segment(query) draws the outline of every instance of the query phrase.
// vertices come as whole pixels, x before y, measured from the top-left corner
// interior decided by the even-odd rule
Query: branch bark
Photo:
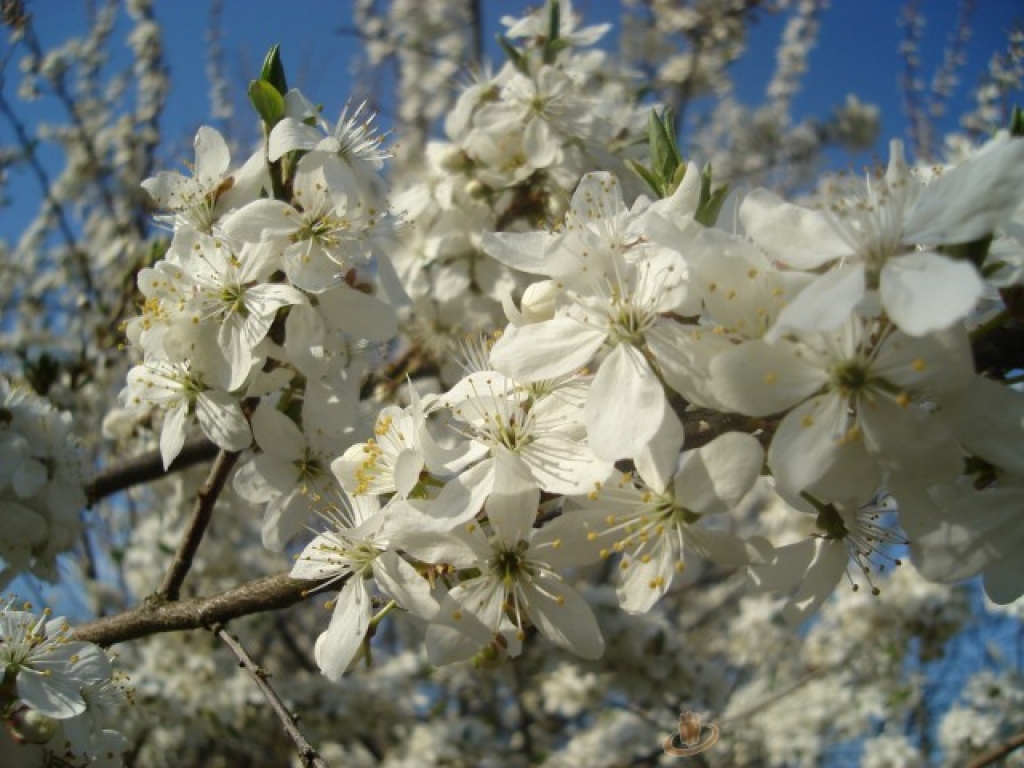
[[[329,768],[328,764],[324,761],[306,739],[297,725],[297,717],[288,710],[274,689],[269,683],[266,671],[256,664],[237,638],[229,633],[224,627],[217,625],[211,629],[231,650],[239,660],[239,664],[249,673],[280,720],[286,732],[298,748],[304,766],[308,768]]]
[[[104,647],[161,633],[205,628],[237,618],[263,612],[280,610],[301,602],[323,583],[292,578],[286,573],[280,573],[255,580],[213,595],[186,600],[168,602],[152,597],[136,608],[111,616],[102,618],[77,626],[72,632],[74,639],[94,643]],[[340,588],[344,582],[338,580],[330,589]]]
[[[211,519],[214,506],[240,454],[221,450],[217,455],[206,481],[198,493],[189,526],[181,542],[170,567],[157,594],[161,600],[172,601],[179,599],[181,587],[192,565],[193,560]]]
[[[1014,751],[1024,746],[1024,731],[1020,731],[1003,742],[980,754],[967,764],[967,768],[984,768],[995,763],[1002,758],[1008,755]]]
[[[219,448],[205,437],[186,444],[170,469],[164,470],[160,452],[156,451],[128,460],[105,470],[98,475],[84,489],[89,507],[102,499],[129,488],[153,481],[169,473],[185,469],[212,459],[217,455]]]

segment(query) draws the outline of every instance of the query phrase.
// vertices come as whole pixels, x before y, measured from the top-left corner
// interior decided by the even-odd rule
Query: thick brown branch
[[[181,587],[192,565],[193,560],[210,521],[215,503],[226,483],[231,471],[238,460],[239,453],[220,450],[213,464],[206,481],[198,493],[190,522],[172,563],[157,594],[161,601],[173,601],[178,599]]]
[[[1016,750],[1024,746],[1024,731],[1021,731],[1006,740],[975,757],[972,761],[967,764],[967,768],[982,768],[991,765]]]
[[[206,438],[188,442],[168,470],[164,470],[160,451],[154,451],[109,468],[100,473],[93,481],[84,488],[89,506],[106,497],[135,486],[147,483],[159,478],[170,472],[179,471],[212,459],[217,455],[218,447]]]
[[[207,628],[247,615],[284,609],[302,601],[312,591],[321,586],[319,582],[293,579],[286,572],[255,580],[214,595],[165,603],[154,597],[134,609],[115,615],[98,619],[78,626],[73,631],[74,639],[106,646],[137,639],[160,633]],[[335,585],[340,588],[342,581]]]
[[[239,660],[240,666],[247,670],[281,722],[286,732],[296,745],[304,766],[319,768],[328,768],[327,764],[305,738],[297,725],[297,719],[286,707],[272,686],[268,683],[266,671],[257,665],[236,637],[219,625],[212,630],[231,650]]]

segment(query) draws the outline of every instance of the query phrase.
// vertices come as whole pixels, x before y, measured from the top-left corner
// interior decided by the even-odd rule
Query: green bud
[[[270,82],[261,79],[251,81],[248,91],[249,100],[253,105],[265,126],[268,133],[284,115],[284,100],[282,95]]]
[[[1014,106],[1011,117],[1009,131],[1011,136],[1015,137],[1024,136],[1024,110],[1019,106]]]

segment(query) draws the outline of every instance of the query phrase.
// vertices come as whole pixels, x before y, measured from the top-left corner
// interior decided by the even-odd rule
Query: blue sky
[[[358,46],[353,37],[338,30],[352,27],[352,4],[335,0],[223,0],[220,25],[228,76],[240,92],[257,72],[266,50],[280,42],[291,82],[302,86],[313,100],[324,104],[329,115],[340,110],[352,90],[351,65]],[[881,107],[882,128],[876,152],[884,157],[889,137],[904,137],[907,124],[902,111],[899,11],[904,4],[890,0],[836,0],[822,13],[819,43],[812,52],[804,87],[794,103],[795,117],[826,114],[850,93]],[[167,139],[163,161],[176,167],[183,159],[196,127],[209,121],[210,105],[205,69],[211,0],[156,1],[155,13],[165,33],[166,54],[173,85],[163,125]],[[973,33],[951,117],[941,127],[947,130],[957,127],[955,117],[969,101],[970,88],[986,68],[991,52],[1006,49],[1006,33],[1016,19],[1024,23],[1024,5],[1006,0],[978,1],[971,19]],[[785,21],[764,14],[751,31],[750,52],[735,67],[738,96],[747,104],[760,102],[774,65],[774,53]],[[86,2],[71,0],[29,0],[37,28],[45,45],[57,44],[82,30]],[[945,0],[921,4],[927,14],[921,70],[928,79],[937,68],[961,3]],[[501,57],[493,36],[502,29],[498,19],[528,6],[517,0],[483,0],[489,54],[496,60]],[[589,23],[618,22],[620,3],[616,0],[576,0],[574,5]],[[114,65],[127,65],[131,55],[117,34],[111,54]],[[30,118],[57,114],[45,99],[27,112]],[[0,236],[12,236],[11,219],[0,214]],[[8,126],[0,122],[0,142],[6,143],[11,135]],[[614,47],[618,31],[614,29],[606,40]],[[870,161],[871,154],[853,159],[857,164]],[[60,158],[50,157],[48,163],[55,168]]]
[[[352,26],[352,4],[335,0],[223,0],[222,31],[230,75],[242,85],[257,69],[268,47],[280,42],[292,75],[326,104],[343,104],[349,92],[349,68],[356,49],[355,41],[337,30]],[[811,53],[810,74],[795,105],[799,114],[820,112],[852,92],[883,107],[885,136],[898,133],[903,129],[899,78],[903,68],[898,50],[902,32],[897,21],[902,4],[891,0],[835,0],[823,13],[818,47]],[[210,18],[210,0],[156,1],[156,16],[166,34],[165,45],[174,85],[166,126],[172,134],[176,128],[189,129],[206,120],[209,107],[205,77],[206,34]],[[994,50],[1005,49],[1006,33],[1015,19],[1024,21],[1024,5],[1006,0],[979,1],[971,18],[972,32],[960,95],[961,101]],[[740,97],[755,102],[762,93],[773,64],[774,47],[782,28],[782,18],[764,15],[752,31],[750,56],[737,66]],[[44,42],[59,42],[82,28],[84,2],[37,0],[29,3]],[[927,15],[922,66],[924,74],[929,76],[940,63],[942,51],[957,14],[958,1],[921,3]],[[617,22],[620,4],[612,0],[577,0],[575,6],[589,22]],[[483,0],[489,42],[500,28],[499,17],[528,5],[516,0]],[[122,48],[112,51],[116,58],[126,62],[128,51]],[[614,44],[615,30],[608,38]]]

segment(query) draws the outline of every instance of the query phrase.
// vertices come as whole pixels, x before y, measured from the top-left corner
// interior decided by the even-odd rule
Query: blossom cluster
[[[11,598],[0,609],[0,667],[3,677],[0,705],[6,728],[0,730],[0,749],[8,765],[45,765],[52,759],[63,760],[66,765],[118,766],[127,747],[127,740],[111,726],[131,694],[121,683],[105,653],[96,645],[71,639],[69,622],[63,618],[51,618],[49,610],[37,615],[27,606],[19,609]]]
[[[82,490],[83,472],[69,413],[58,411],[48,402],[29,390],[14,386],[0,375],[0,510],[4,523],[0,536],[0,585],[6,585],[16,576],[27,573],[51,582],[57,580],[58,568],[57,556],[75,548],[83,529],[80,513],[86,500]]]
[[[796,625],[818,609],[844,576],[877,594],[877,578],[907,547],[924,576],[945,582],[984,572],[988,594],[999,603],[1019,598],[1022,418],[1024,395],[975,371],[970,340],[1009,312],[999,292],[1021,283],[1020,213],[1024,183],[1024,140],[1002,134],[953,167],[913,168],[894,140],[887,168],[831,183],[815,208],[793,204],[762,188],[729,198],[708,169],[682,160],[664,116],[649,119],[649,168],[615,147],[637,131],[639,110],[618,110],[614,83],[599,79],[600,58],[581,51],[605,30],[580,27],[554,3],[523,20],[508,20],[506,66],[465,91],[446,122],[450,141],[431,147],[420,179],[388,202],[379,137],[360,107],[330,128],[299,91],[277,92],[279,111],[260,109],[268,130],[266,145],[233,170],[225,141],[210,127],[198,131],[194,176],[164,172],[144,183],[174,233],[164,258],[138,275],[144,313],[127,324],[127,337],[145,354],[121,395],[126,408],[163,411],[160,446],[167,467],[179,453],[191,422],[224,451],[256,450],[235,476],[235,491],[265,508],[261,539],[267,548],[281,552],[319,512],[325,525],[299,556],[291,575],[339,590],[330,624],[314,646],[318,667],[333,681],[345,672],[386,614],[399,607],[426,623],[426,654],[435,665],[473,657],[481,665],[519,654],[532,631],[588,660],[602,656],[605,640],[577,578],[591,566],[610,565],[619,607],[630,615],[649,612],[694,561],[747,572],[752,589],[784,595],[783,618]],[[485,327],[501,307],[505,330],[464,344],[460,356],[435,345],[449,388],[410,390],[407,405],[384,404],[368,437],[360,391],[369,380],[367,345],[392,338],[405,294],[413,297],[406,319],[424,314],[436,333]],[[808,532],[782,543],[741,519],[766,474],[771,494]],[[725,204],[735,212],[732,230],[715,225]]]

